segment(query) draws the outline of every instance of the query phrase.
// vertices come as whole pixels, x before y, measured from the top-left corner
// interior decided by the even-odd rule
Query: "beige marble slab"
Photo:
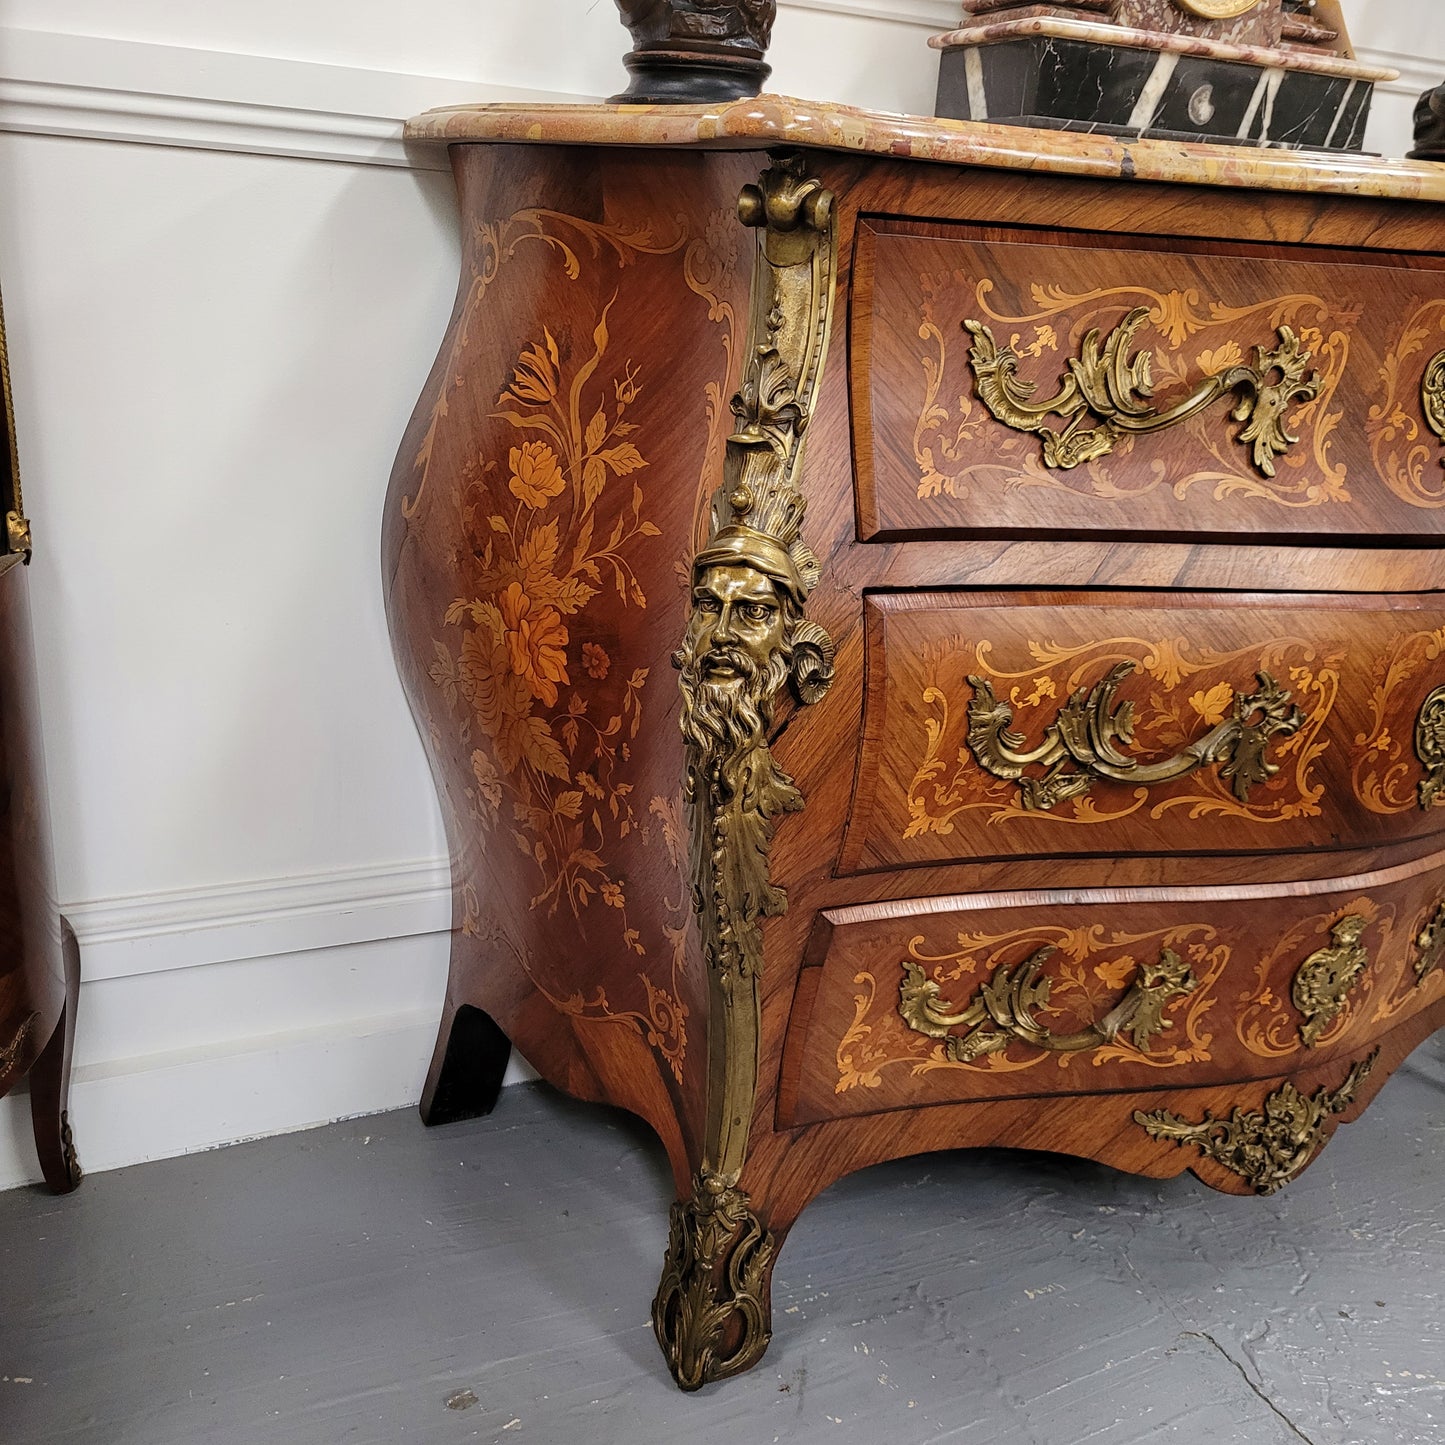
[[[767,94],[757,98],[713,105],[644,106],[582,105],[473,105],[432,110],[408,123],[405,136],[415,143],[497,142],[751,150],[787,146],[1009,170],[1285,191],[1445,202],[1445,164],[1376,158],[1344,153],[1325,158],[1305,153],[1157,140],[1122,141],[1102,136],[894,114]]]
[[[1188,34],[1166,34],[1096,21],[1057,16],[1024,18],[966,27],[932,37],[928,43],[935,49],[967,48],[1035,37],[1057,38],[1197,56],[1374,82],[1398,80],[1399,71],[1367,65],[1333,54],[1293,48],[1272,48],[1214,40]]]

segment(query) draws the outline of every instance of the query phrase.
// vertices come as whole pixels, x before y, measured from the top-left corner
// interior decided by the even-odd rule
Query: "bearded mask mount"
[[[770,750],[777,713],[788,691],[801,706],[820,702],[833,679],[834,647],[825,630],[805,615],[822,569],[801,535],[807,504],[801,486],[803,447],[828,348],[836,277],[834,200],[794,153],[783,153],[739,201],[740,220],[757,233],[745,373],[732,406],[738,425],[728,440],[721,483],[712,499],[708,541],[693,559],[687,630],[673,661],[679,672],[686,760],[682,791],[690,816],[690,881],[708,987],[708,1069],[706,1115],[692,1198],[674,1207],[668,1255],[653,1314],[654,1328],[678,1382],[689,1390],[748,1368],[768,1345],[766,1278],[775,1243],[740,1184],[746,1165],[759,1073],[764,920],[786,911],[786,894],[770,880],[770,848],[780,819],[805,807],[804,795]]]

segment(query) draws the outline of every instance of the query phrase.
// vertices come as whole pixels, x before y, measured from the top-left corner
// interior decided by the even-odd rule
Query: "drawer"
[[[1083,855],[1281,852],[1370,846],[1436,835],[1445,823],[1445,603],[1439,593],[1420,596],[1183,593],[1082,591],[1049,593],[919,592],[870,594],[865,598],[866,646],[863,738],[839,874],[999,858]]]
[[[1387,1034],[1445,997],[1445,856],[1437,855],[1396,869],[1350,879],[1248,888],[1095,890],[928,899],[829,911],[819,915],[800,977],[785,1048],[779,1122],[787,1126],[926,1105],[1040,1096],[1184,1088],[1276,1077],[1337,1056],[1358,1062]]]
[[[1445,524],[1445,263],[1439,259],[1167,240],[869,219],[860,220],[851,303],[852,377],[860,535],[866,540],[1046,532],[1297,538],[1440,536]]]

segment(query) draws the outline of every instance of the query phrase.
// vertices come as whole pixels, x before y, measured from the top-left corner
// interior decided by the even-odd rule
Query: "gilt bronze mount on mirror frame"
[[[758,94],[771,72],[764,58],[769,45],[777,7],[776,0],[616,0],[635,46],[624,62],[632,78],[628,91],[613,98],[616,103],[695,103],[740,99]]]

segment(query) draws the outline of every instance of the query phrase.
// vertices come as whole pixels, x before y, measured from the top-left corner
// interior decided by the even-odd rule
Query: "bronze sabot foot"
[[[654,1330],[678,1387],[689,1392],[747,1371],[760,1361],[771,1340],[771,1274],[777,1251],[775,1239],[752,1211],[749,1196],[725,1177],[704,1169],[695,1177],[693,1198],[673,1204],[668,1252],[653,1309]]]

